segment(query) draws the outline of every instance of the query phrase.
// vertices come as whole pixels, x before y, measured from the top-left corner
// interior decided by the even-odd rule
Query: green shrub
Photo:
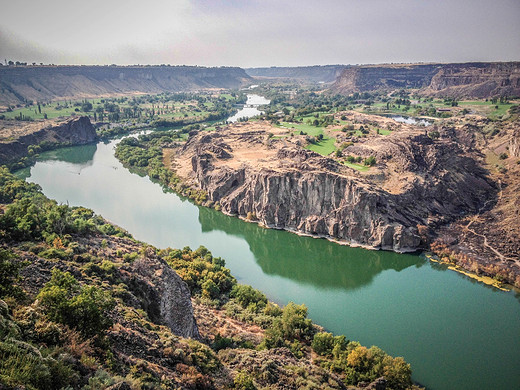
[[[16,286],[16,282],[20,279],[19,272],[23,264],[14,261],[15,255],[7,250],[0,250],[0,298],[7,297],[5,296],[19,297],[23,296],[23,291],[20,287]]]
[[[251,311],[255,313],[259,312],[265,308],[267,303],[267,299],[265,295],[260,291],[255,289],[248,285],[243,285],[237,284],[231,289],[230,297],[235,299],[243,308],[247,308]]]
[[[234,379],[234,386],[236,389],[245,390],[256,390],[256,387],[253,380],[247,372],[241,371],[236,374],[236,375]]]
[[[334,336],[330,333],[326,332],[320,332],[315,334],[312,342],[311,346],[316,353],[323,356],[332,356],[334,350],[337,356],[339,351],[345,351],[347,344],[345,336]]]
[[[78,283],[70,273],[60,271],[54,268],[51,279],[42,289],[37,297],[39,303],[46,311],[47,316],[52,320],[69,326],[78,330],[86,337],[92,337],[99,334],[111,326],[111,320],[106,316],[106,312],[112,308],[114,304],[113,300],[109,294],[97,287],[93,286],[80,287]]]

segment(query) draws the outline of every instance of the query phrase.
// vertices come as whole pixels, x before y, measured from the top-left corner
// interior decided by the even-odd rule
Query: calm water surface
[[[264,113],[258,109],[259,106],[269,104],[271,101],[262,96],[253,94],[248,94],[246,103],[242,109],[238,111],[235,115],[232,116],[226,121],[231,122],[235,122],[243,118],[250,118]]]
[[[152,244],[160,248],[189,246],[194,249],[203,244],[217,256],[221,256],[239,281],[260,289],[271,299],[281,304],[291,301],[307,304],[311,318],[329,330],[366,345],[378,345],[393,356],[402,356],[413,365],[413,379],[432,389],[520,389],[520,304],[518,295],[488,287],[461,275],[429,262],[417,255],[406,255],[341,246],[324,240],[298,236],[287,232],[265,229],[209,209],[198,207],[172,193],[163,191],[160,185],[128,171],[113,157],[116,140],[110,143],[68,148],[43,154],[35,166],[19,174],[41,185],[45,194],[59,202],[89,207],[109,220],[131,232],[135,238]]]
[[[392,115],[389,117],[398,122],[400,122],[413,125],[419,125],[428,126],[432,125],[432,122],[425,119],[410,117],[398,115]]]

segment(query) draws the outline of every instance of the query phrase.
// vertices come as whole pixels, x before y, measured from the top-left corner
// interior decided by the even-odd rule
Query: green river
[[[114,156],[115,140],[109,143],[68,148],[42,154],[36,165],[18,173],[29,181],[39,184],[47,196],[59,202],[89,207],[112,222],[126,229],[136,238],[161,248],[190,246],[193,250],[203,244],[215,255],[223,257],[235,277],[241,282],[259,288],[273,301],[282,304],[292,301],[307,304],[311,318],[328,330],[369,346],[375,344],[394,356],[403,356],[412,366],[414,380],[431,389],[520,389],[520,296],[514,292],[505,292],[485,285],[429,261],[422,256],[352,248],[327,241],[260,227],[223,214],[214,210],[196,206],[173,193],[164,191],[161,186],[124,168]]]

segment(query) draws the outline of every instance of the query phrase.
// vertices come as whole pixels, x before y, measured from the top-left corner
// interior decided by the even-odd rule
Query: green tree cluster
[[[106,313],[114,307],[114,302],[110,294],[95,286],[80,286],[78,282],[70,273],[61,271],[53,268],[51,280],[42,288],[37,297],[38,304],[44,308],[46,314],[50,320],[67,325],[78,330],[86,337],[90,337],[101,335],[103,331],[109,328],[112,323]]]

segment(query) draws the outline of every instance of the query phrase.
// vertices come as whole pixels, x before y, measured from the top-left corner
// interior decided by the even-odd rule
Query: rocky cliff
[[[253,77],[270,78],[282,78],[301,81],[318,83],[319,82],[323,82],[327,83],[335,81],[336,79],[347,66],[343,65],[327,65],[323,66],[313,66],[291,67],[276,67],[254,68],[249,68],[245,69],[248,75]]]
[[[234,125],[218,133],[194,135],[187,143],[177,159],[180,174],[193,179],[195,185],[205,190],[212,201],[218,202],[225,213],[256,219],[267,226],[311,235],[328,237],[349,243],[402,252],[415,250],[421,247],[420,225],[432,228],[470,212],[476,212],[494,189],[485,172],[474,160],[465,155],[470,151],[462,149],[450,137],[436,142],[424,135],[424,130],[409,131],[366,142],[360,146],[350,146],[347,152],[363,156],[376,155],[383,168],[373,175],[359,175],[356,171],[330,159],[300,148],[285,140],[267,140],[267,132],[276,132],[273,128],[258,129],[253,125]],[[391,185],[395,180],[400,182],[398,186]]]
[[[29,66],[25,67],[0,67],[0,107],[30,101],[47,101],[55,99],[72,98],[79,98],[137,93],[155,93],[185,91],[209,88],[238,88],[251,79],[243,69],[230,67],[210,68],[190,66],[130,66],[126,67],[118,66]]]
[[[336,93],[347,94],[358,92],[407,88],[419,89],[420,94],[427,96],[432,96],[462,98],[484,98],[496,96],[520,96],[520,62],[511,62],[507,63],[473,63],[451,64],[419,64],[397,65],[373,65],[349,67],[343,71],[330,90]]]
[[[28,146],[45,144],[50,145],[78,145],[92,142],[97,139],[97,134],[88,117],[79,117],[60,122],[56,121],[26,122],[26,123],[15,121],[0,121],[0,164],[5,164],[16,160],[28,154]]]

